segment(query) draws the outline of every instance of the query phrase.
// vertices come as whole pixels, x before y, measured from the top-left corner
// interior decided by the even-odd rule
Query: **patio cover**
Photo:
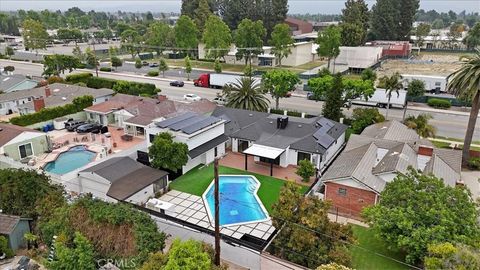
[[[242,152],[246,154],[272,159],[273,160],[279,157],[285,150],[286,149],[281,149],[262,145],[256,144],[254,144]]]

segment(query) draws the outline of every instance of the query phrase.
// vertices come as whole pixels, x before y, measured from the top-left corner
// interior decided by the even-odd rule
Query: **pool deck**
[[[162,201],[168,202],[176,206],[172,216],[182,220],[208,229],[213,231],[214,229],[208,217],[206,207],[202,198],[198,196],[173,190],[158,198]],[[259,222],[252,222],[247,224],[222,227],[220,232],[225,235],[239,239],[246,234],[265,240],[267,240],[275,230],[270,219],[269,221]]]

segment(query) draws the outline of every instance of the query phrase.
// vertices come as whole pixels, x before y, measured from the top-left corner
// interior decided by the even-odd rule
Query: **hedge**
[[[155,77],[159,75],[159,72],[157,71],[149,71],[147,74],[147,76],[151,77]]]
[[[103,72],[111,72],[112,70],[112,68],[106,67],[101,67],[99,70]]]
[[[87,83],[88,79],[92,77],[94,75],[91,73],[77,73],[79,74],[75,74],[67,75],[65,81],[66,79],[66,82],[74,84],[80,82]]]
[[[284,110],[278,109],[272,109],[274,108],[270,109],[270,113],[275,114],[285,115],[284,114]]]
[[[431,98],[433,99],[429,99],[427,103],[430,106],[436,108],[447,109],[451,107],[451,103],[447,100],[441,99]]]
[[[48,108],[41,109],[41,110],[32,114],[23,115],[16,117],[10,118],[10,123],[20,126],[26,126],[50,120],[67,115],[72,114],[79,112],[93,104],[93,96],[82,96],[74,99],[71,104],[67,104],[63,106]]]
[[[87,80],[87,87],[98,89],[103,88],[113,89],[113,87],[115,84],[116,80],[112,79],[108,79],[99,77],[92,77]]]
[[[302,115],[302,113],[301,112],[293,111],[287,111],[287,115],[289,116],[296,117],[301,117]]]
[[[468,160],[468,167],[472,170],[480,170],[480,157],[473,157]]]

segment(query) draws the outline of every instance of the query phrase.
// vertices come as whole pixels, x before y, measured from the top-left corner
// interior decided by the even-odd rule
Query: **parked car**
[[[145,66],[149,66],[149,63],[146,61],[142,61],[142,65]]]
[[[186,94],[183,96],[184,100],[191,101],[200,101],[201,99],[198,95],[194,94]]]
[[[290,91],[286,93],[285,97],[287,97],[287,98],[292,96],[292,92]]]
[[[79,133],[87,133],[89,132],[98,133],[102,127],[103,126],[98,124],[92,123],[87,123],[89,124],[84,124],[76,128],[76,132]]]
[[[313,93],[312,92],[308,92],[307,95],[307,99],[310,100],[315,100],[315,97]]]
[[[179,80],[170,82],[170,86],[182,87],[184,86],[184,82],[182,81],[177,81]]]
[[[92,133],[97,134],[104,134],[109,132],[108,129],[108,127],[106,126],[102,126],[98,129],[96,129],[92,131]]]
[[[159,67],[159,64],[157,63],[153,63],[149,64],[149,67]]]
[[[215,103],[219,105],[223,105],[226,104],[226,99],[220,96],[218,96],[214,98],[213,101]]]
[[[65,128],[66,130],[71,132],[75,131],[76,128],[82,125],[86,124],[86,122],[84,121],[70,119],[69,121],[65,122]]]

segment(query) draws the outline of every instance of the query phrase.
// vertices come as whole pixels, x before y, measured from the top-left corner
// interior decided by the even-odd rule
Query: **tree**
[[[199,0],[198,8],[195,9],[194,14],[194,20],[200,35],[200,37],[203,33],[204,28],[205,30],[205,25],[210,16],[214,15],[211,11],[207,0]]]
[[[451,270],[458,269],[471,270],[480,269],[480,250],[462,244],[456,245],[447,242],[447,243],[432,244],[428,246],[428,254],[425,258],[425,270],[446,269]]]
[[[405,120],[406,113],[408,108],[408,99],[410,98],[414,98],[423,96],[425,92],[425,82],[421,80],[415,79],[412,80],[412,81],[408,83],[407,92],[407,99],[405,103],[403,117],[402,119]]]
[[[466,37],[464,38],[463,43],[470,49],[480,46],[480,22],[477,22],[468,32]]]
[[[194,21],[190,18],[188,16],[182,15],[177,22],[174,28],[174,32],[175,40],[176,47],[180,48],[180,50],[185,52],[190,55],[193,50],[197,49],[198,43],[198,30]]]
[[[195,11],[199,8],[200,2],[202,0],[182,0],[181,11],[181,15],[185,15],[191,18],[195,18]],[[215,0],[209,0],[208,3],[210,8],[210,12],[212,13],[216,12],[219,1]]]
[[[15,71],[15,67],[13,66],[5,66],[4,68],[4,72],[10,73]]]
[[[429,124],[428,121],[433,118],[431,115],[427,114],[421,114],[416,117],[414,116],[410,116],[405,119],[404,124],[408,127],[415,130],[420,137],[426,138],[435,137],[436,131],[435,127]]]
[[[369,14],[368,7],[364,0],[347,0],[345,3],[345,7],[342,11],[341,19],[342,23],[340,24],[342,45],[345,46],[359,46],[364,44],[366,40],[367,32],[369,25]]]
[[[49,268],[53,269],[64,270],[72,270],[79,269],[92,270],[96,269],[94,257],[94,250],[92,244],[80,233],[76,232],[74,240],[74,247],[72,248],[67,247],[67,243],[61,242],[63,241],[58,241],[54,244],[55,248],[55,259],[49,263]]]
[[[376,123],[380,123],[385,121],[385,117],[381,114],[377,108],[355,108],[354,110],[353,108],[352,119],[351,127],[352,129],[354,134],[359,134],[367,127],[371,125]]]
[[[334,76],[331,90],[327,91],[325,103],[322,110],[322,115],[327,118],[338,122],[342,116],[342,110],[343,102],[342,95],[343,89],[342,78],[341,74],[337,73]]]
[[[73,56],[67,55],[55,54],[53,55],[45,55],[43,64],[44,68],[43,75],[47,75],[47,76],[64,74],[65,70],[71,72],[78,67],[80,63],[79,59]]]
[[[414,17],[419,7],[419,0],[406,0],[402,1],[390,0],[379,0],[372,6],[371,23],[371,33],[373,38],[383,40],[409,40]]]
[[[272,207],[271,215],[273,224],[275,228],[279,229],[278,233],[270,245],[273,254],[287,260],[310,268],[314,268],[322,264],[334,262],[345,265],[349,265],[351,260],[350,253],[348,249],[348,243],[352,243],[354,239],[350,226],[332,222],[328,219],[328,212],[331,205],[329,201],[324,201],[312,196],[304,197],[299,188],[301,187],[291,182],[286,182],[281,189],[278,201]]]
[[[432,25],[432,29],[437,29],[435,30],[443,29],[444,27],[444,25],[443,20],[439,19],[437,19],[433,21]]]
[[[222,71],[222,67],[220,62],[217,58],[214,63],[214,71],[217,73],[221,73]]]
[[[122,64],[123,64],[121,59],[115,56],[112,56],[110,60],[111,62],[112,68],[113,66],[116,70],[116,68],[122,66]]]
[[[38,212],[36,208],[39,202],[49,195],[57,197],[64,201],[63,196],[63,189],[62,187],[50,184],[50,178],[44,174],[39,174],[33,170],[9,169],[0,169],[0,209],[6,214],[34,218],[34,219],[38,216]]]
[[[430,34],[431,28],[430,24],[425,23],[421,23],[416,27],[415,31],[415,35],[417,39],[416,42],[417,46],[422,47],[424,43],[424,38]]]
[[[260,87],[258,82],[254,78],[248,77],[242,77],[241,79],[237,79],[237,82],[224,86],[223,91],[223,96],[226,97],[226,106],[232,108],[242,109],[247,110],[260,111],[264,112],[268,110],[269,104],[269,100],[265,96]]]
[[[159,55],[173,42],[172,32],[171,28],[166,24],[161,22],[154,22],[149,25],[146,35],[145,43],[150,46],[157,52],[157,55]]]
[[[192,68],[190,59],[187,55],[184,60],[185,64],[185,71],[187,75],[187,80],[190,80],[190,75],[192,71]]]
[[[164,78],[165,76],[165,72],[169,70],[169,67],[165,59],[164,58],[160,58],[159,69],[160,73],[161,71]]]
[[[141,69],[143,66],[142,62],[138,57],[135,61],[135,68],[137,69]]]
[[[98,68],[100,63],[99,62],[94,51],[87,47],[86,51],[85,52],[85,58],[87,65],[91,68],[95,68],[97,78],[98,76]]]
[[[278,70],[273,70],[265,72],[262,77],[262,82],[264,91],[269,92],[275,100],[275,107],[278,111],[279,103],[279,99],[287,96],[288,92],[295,90],[296,84],[301,82],[297,74],[287,70],[283,70],[277,69]]]
[[[84,60],[84,56],[83,52],[82,52],[80,47],[77,44],[72,50],[72,54],[81,61],[83,61]]]
[[[228,53],[231,46],[232,40],[231,32],[227,25],[217,16],[211,15],[208,19],[205,25],[205,29],[203,33],[203,41],[205,45],[206,57],[216,59],[223,57]]]
[[[186,269],[199,270],[210,269],[211,265],[211,261],[209,255],[203,249],[201,243],[194,240],[189,240],[182,242],[177,238],[173,243],[171,248],[169,251],[168,260],[165,266],[164,270]]]
[[[472,244],[480,238],[480,230],[478,222],[478,211],[469,191],[466,187],[460,186],[452,187],[444,184],[443,180],[431,175],[423,175],[411,167],[406,174],[398,174],[393,181],[388,183],[381,193],[381,198],[377,204],[364,209],[364,216],[372,229],[383,239],[393,247],[403,250],[407,253],[406,259],[408,263],[419,263],[427,254],[427,248],[430,243],[453,242]]]
[[[363,70],[361,74],[361,79],[365,81],[368,80],[370,80],[373,84],[376,81],[377,75],[375,71],[374,72],[371,68],[367,68]]]
[[[121,37],[122,47],[126,48],[130,53],[132,57],[132,59],[134,59],[136,54],[139,54],[141,50],[140,44],[141,38],[137,31],[136,31],[132,29],[128,29],[121,33]]]
[[[448,84],[446,89],[458,97],[469,99],[472,99],[472,107],[470,113],[467,129],[464,141],[463,153],[462,154],[463,158],[462,160],[464,165],[468,162],[470,155],[469,151],[480,107],[480,76],[477,75],[480,73],[480,53],[479,49],[474,56],[464,56],[460,59],[463,63],[461,67],[447,77]]]
[[[63,44],[68,44],[73,41],[75,44],[76,45],[83,37],[82,32],[78,29],[74,28],[74,29],[65,28],[61,28],[57,30],[57,37],[58,39],[63,41],[65,43]]]
[[[38,53],[38,49],[46,49],[47,42],[49,38],[49,36],[44,26],[40,22],[30,19],[28,19],[23,22],[22,26],[23,32],[22,30],[22,34],[24,41],[24,45],[27,50],[32,49],[30,50],[34,50]]]
[[[320,265],[320,266],[315,269],[317,270],[352,270],[351,268],[335,263],[328,263],[330,264],[326,264]]]
[[[338,27],[333,25],[329,25],[323,32],[320,32],[316,41],[319,46],[317,49],[317,54],[322,57],[326,57],[328,60],[327,68],[330,69],[330,61],[333,57],[335,59],[340,53],[341,36],[340,31]]]
[[[276,56],[278,60],[279,66],[281,66],[281,61],[284,57],[288,57],[291,53],[291,48],[294,44],[294,40],[291,36],[291,31],[289,25],[285,23],[276,24],[271,35],[270,43],[273,47],[271,52]]]
[[[172,135],[166,132],[164,132],[156,135],[151,145],[148,150],[149,157],[152,159],[151,163],[154,168],[161,169],[166,169],[175,172],[183,167],[187,163],[188,159],[188,147],[185,143],[175,142],[174,143]]]
[[[12,57],[15,53],[14,49],[12,47],[8,46],[6,46],[5,49],[5,55],[9,57],[9,59],[11,59],[11,55]]]
[[[403,85],[401,81],[402,77],[397,71],[393,75],[389,76],[386,75],[381,78],[380,77],[380,82],[381,86],[385,88],[386,94],[388,99],[385,118],[388,119],[388,114],[390,106],[390,101],[392,96],[394,92],[399,96],[399,90],[403,88]]]
[[[109,41],[113,38],[113,33],[111,29],[107,28],[108,29],[104,29],[103,32],[103,37]]]
[[[239,25],[235,33],[234,38],[235,44],[238,48],[236,56],[237,56],[237,59],[245,59],[245,66],[251,59],[252,55],[257,55],[263,52],[263,40],[266,35],[266,30],[263,25],[262,21],[253,21],[249,19],[243,19]]]
[[[315,175],[316,169],[315,167],[310,160],[305,159],[298,162],[299,167],[298,165],[296,172],[296,174],[302,178],[302,181],[307,182],[309,181],[311,177]]]

